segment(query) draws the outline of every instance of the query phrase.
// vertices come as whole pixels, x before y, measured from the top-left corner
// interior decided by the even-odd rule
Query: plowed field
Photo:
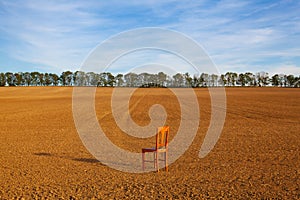
[[[122,172],[111,168],[99,162],[87,151],[80,138],[75,127],[72,111],[72,87],[6,87],[0,89],[0,199],[40,199],[44,198],[55,199],[81,199],[85,198],[106,199],[120,198],[135,199],[147,198],[154,199],[167,199],[248,198],[269,198],[300,199],[300,90],[295,88],[226,88],[227,102],[227,114],[222,134],[214,149],[204,158],[198,158],[199,150],[209,126],[211,113],[211,103],[209,94],[207,89],[195,89],[199,103],[201,117],[198,132],[193,142],[187,151],[175,162],[169,166],[169,173],[163,170],[158,173],[152,172],[139,174]],[[130,114],[137,124],[144,126],[150,122],[148,111],[151,105],[158,104],[164,106],[168,115],[167,122],[170,126],[172,140],[180,123],[180,111],[177,99],[169,89],[162,89],[151,88],[147,89],[138,89],[130,99]],[[97,88],[95,106],[99,123],[110,140],[120,147],[129,151],[140,152],[141,148],[153,145],[155,141],[154,137],[143,139],[131,137],[122,132],[115,123],[111,110],[111,100],[112,88]],[[147,167],[153,167],[150,163]]]

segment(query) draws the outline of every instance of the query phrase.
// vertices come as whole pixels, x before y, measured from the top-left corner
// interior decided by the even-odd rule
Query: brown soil
[[[227,114],[224,128],[221,136],[217,144],[210,154],[202,159],[197,156],[209,125],[210,119],[210,97],[207,89],[195,89],[200,103],[201,118],[197,136],[187,152],[169,167],[169,172],[162,171],[158,173],[133,174],[114,170],[98,162],[84,147],[79,137],[74,124],[72,113],[72,87],[24,87],[8,88],[0,88],[0,199],[22,198],[27,199],[77,199],[88,198],[102,199],[125,198],[129,199],[154,198],[172,199],[243,198],[271,198],[300,199],[300,90],[291,88],[227,88]],[[167,123],[171,126],[172,138],[178,129],[180,113],[179,104],[174,95],[167,89],[151,88],[153,89],[138,89],[131,98],[130,105],[132,117],[139,125],[146,125],[151,121],[147,113],[150,106],[155,103],[164,105],[168,113]],[[137,139],[122,133],[114,122],[110,109],[111,88],[97,88],[96,105],[98,119],[104,131],[111,129],[107,136],[117,145],[124,149],[137,152],[142,148],[154,144],[154,138],[144,139]]]

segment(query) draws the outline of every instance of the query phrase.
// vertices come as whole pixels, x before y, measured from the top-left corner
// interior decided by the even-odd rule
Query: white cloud
[[[5,7],[10,16],[5,19],[0,20],[3,30],[9,35],[14,36],[15,43],[19,45],[11,45],[7,48],[10,52],[11,56],[19,60],[34,63],[37,65],[41,65],[51,66],[45,70],[54,71],[62,71],[67,68],[72,69],[77,68],[82,62],[84,58],[93,47],[103,39],[102,35],[88,31],[90,27],[97,26],[102,24],[109,23],[107,19],[96,19],[94,15],[80,9],[84,7],[84,2],[66,3],[59,3],[52,1],[26,1],[26,3],[14,2],[4,2]]]
[[[182,32],[194,39],[204,47],[221,69],[247,71],[259,68],[269,71],[271,59],[280,57],[283,61],[299,67],[299,48],[300,44],[299,33],[299,13],[297,9],[299,2],[292,1],[288,2],[282,1],[273,3],[267,2],[230,0],[211,1],[207,0],[195,1],[177,1],[173,0],[161,1],[157,0],[149,1],[141,1],[137,0],[129,1],[35,1],[31,0],[17,1],[6,1],[2,0],[0,8],[0,38],[10,42],[0,44],[0,52],[21,61],[31,63],[35,66],[45,66],[45,70],[52,71],[61,71],[65,69],[77,69],[87,55],[90,50],[113,34],[134,28],[148,26],[165,27]],[[174,64],[173,60],[165,55],[161,55],[165,61]],[[182,51],[188,51],[188,47],[182,45]]]
[[[272,75],[277,74],[284,74],[289,75],[291,74],[296,76],[300,76],[300,66],[297,66],[289,64],[282,64],[278,66],[275,66],[277,67],[271,69],[269,73],[270,74]]]

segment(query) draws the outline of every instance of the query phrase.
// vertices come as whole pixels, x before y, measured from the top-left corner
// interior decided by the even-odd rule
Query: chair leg
[[[142,169],[144,172],[145,168],[145,153],[143,151],[142,156]]]
[[[165,153],[165,167],[166,171],[168,171],[168,167],[167,158],[167,150]]]
[[[157,172],[159,172],[159,154],[160,153],[156,152],[156,162]]]
[[[155,160],[156,158],[155,152],[153,152],[153,165],[156,170],[156,164]]]

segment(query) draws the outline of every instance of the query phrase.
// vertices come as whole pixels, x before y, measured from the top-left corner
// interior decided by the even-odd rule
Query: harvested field
[[[300,199],[300,89],[294,88],[226,88],[227,100],[227,116],[222,134],[217,144],[210,154],[201,160],[198,156],[199,150],[209,125],[210,119],[210,97],[207,89],[195,89],[199,101],[201,117],[200,124],[196,137],[189,149],[176,162],[169,166],[169,172],[162,171],[158,173],[154,172],[139,174],[126,173],[112,169],[100,163],[86,150],[79,137],[74,124],[72,112],[72,87],[5,87],[0,89],[0,199],[22,198],[27,199],[40,199],[48,197],[50,199],[76,199],[89,198],[101,199],[126,198],[131,199],[152,198],[175,199],[228,198],[267,198]],[[167,122],[171,127],[171,139],[178,129],[180,113],[178,102],[169,89],[150,88],[137,90],[132,97],[130,102],[131,114],[137,124],[146,125],[150,119],[147,114],[149,107],[155,103],[161,103],[165,108],[168,114]],[[97,88],[96,103],[97,117],[107,136],[117,145],[124,149],[138,153],[142,147],[154,145],[154,137],[145,139],[136,139],[125,134],[116,126],[110,108],[112,88]]]

